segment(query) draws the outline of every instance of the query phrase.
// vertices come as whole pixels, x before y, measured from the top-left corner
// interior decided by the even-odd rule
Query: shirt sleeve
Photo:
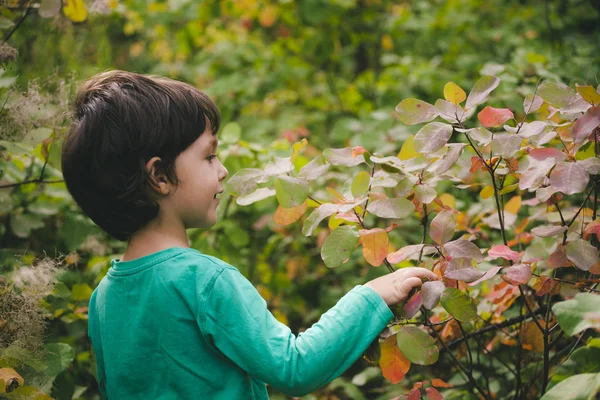
[[[252,376],[291,396],[303,396],[324,385],[344,372],[362,354],[385,327],[393,315],[381,297],[370,288],[358,285],[344,296],[311,327],[297,336],[284,324],[275,319],[268,309],[265,301],[250,282],[236,268],[226,268],[214,279],[212,288],[207,288],[200,304],[200,319],[205,337],[233,362]]]
[[[101,337],[100,333],[96,325],[96,321],[98,317],[96,303],[96,299],[97,291],[94,291],[91,296],[88,311],[88,336],[92,345],[92,355],[96,365],[96,377],[101,395],[101,399],[107,399],[106,386],[106,377],[104,367],[103,353]]]

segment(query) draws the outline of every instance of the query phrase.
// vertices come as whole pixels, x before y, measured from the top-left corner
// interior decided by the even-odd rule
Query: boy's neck
[[[174,247],[189,247],[189,243],[184,226],[175,226],[163,223],[159,220],[154,220],[136,232],[131,236],[126,250],[120,261],[129,261],[164,250]]]

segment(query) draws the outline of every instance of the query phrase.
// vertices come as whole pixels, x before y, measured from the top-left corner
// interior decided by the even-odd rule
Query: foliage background
[[[361,145],[370,151],[397,152],[406,138],[416,131],[399,123],[393,109],[401,98],[414,97],[433,102],[449,80],[469,88],[483,73],[500,76],[502,84],[494,93],[495,105],[516,108],[541,78],[596,85],[600,66],[600,11],[597,1],[558,0],[465,0],[387,1],[383,0],[215,1],[68,0],[60,11],[60,2],[41,1],[7,1],[1,9],[0,32],[18,53],[15,61],[5,57],[0,74],[0,152],[0,185],[31,180],[35,182],[0,189],[0,268],[5,284],[25,275],[21,267],[45,258],[62,260],[58,285],[34,289],[39,293],[51,292],[43,307],[48,323],[45,333],[2,349],[0,360],[5,366],[14,366],[30,385],[37,386],[56,399],[98,398],[89,343],[86,336],[86,309],[88,298],[108,267],[108,261],[123,251],[124,245],[107,237],[82,216],[61,183],[40,183],[60,179],[59,142],[68,122],[67,109],[78,83],[97,72],[114,68],[165,75],[192,83],[208,93],[220,107],[223,119],[221,158],[232,173],[241,168],[262,166],[276,155],[289,155],[293,143],[306,136],[311,145],[302,157],[309,159],[319,148]],[[356,256],[335,271],[324,267],[319,249],[328,231],[323,228],[316,242],[301,235],[299,224],[283,227],[272,222],[277,201],[270,199],[242,208],[233,201],[222,201],[220,222],[210,231],[191,231],[191,246],[236,265],[258,288],[275,315],[297,332],[310,326],[350,288],[382,273]],[[413,382],[433,376],[446,377],[444,363],[415,370],[400,385],[387,384],[376,369],[361,359],[343,376],[308,398],[387,399],[406,392]],[[409,227],[391,238],[396,247],[420,242],[420,230]],[[23,307],[21,326],[39,327],[39,312]],[[36,340],[54,350],[53,360],[36,345]],[[52,371],[45,370],[39,363],[56,366]],[[33,281],[43,280],[43,271]],[[273,391],[273,398],[285,398]],[[41,270],[53,273],[52,266]]]

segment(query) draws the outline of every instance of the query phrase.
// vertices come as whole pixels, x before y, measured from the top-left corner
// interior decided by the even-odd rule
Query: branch
[[[33,0],[30,0],[25,11],[23,15],[15,25],[7,34],[4,39],[4,42],[7,42],[20,26],[24,21],[28,15],[29,15],[31,10],[33,9],[32,6]]]

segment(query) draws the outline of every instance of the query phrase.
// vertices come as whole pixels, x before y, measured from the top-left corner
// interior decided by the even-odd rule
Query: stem
[[[423,203],[423,217],[421,221],[423,226],[423,235],[422,239],[421,244],[424,244],[427,236],[428,220],[428,216],[427,205]],[[421,262],[424,249],[424,245],[420,251],[418,261],[420,265]]]
[[[376,165],[378,164],[374,163],[372,168],[371,171],[371,180],[368,188],[367,195],[368,196],[370,193],[372,186],[372,179],[374,175]],[[367,201],[366,202],[363,210],[362,217],[364,219],[367,209],[369,202],[369,198],[367,196]]]

